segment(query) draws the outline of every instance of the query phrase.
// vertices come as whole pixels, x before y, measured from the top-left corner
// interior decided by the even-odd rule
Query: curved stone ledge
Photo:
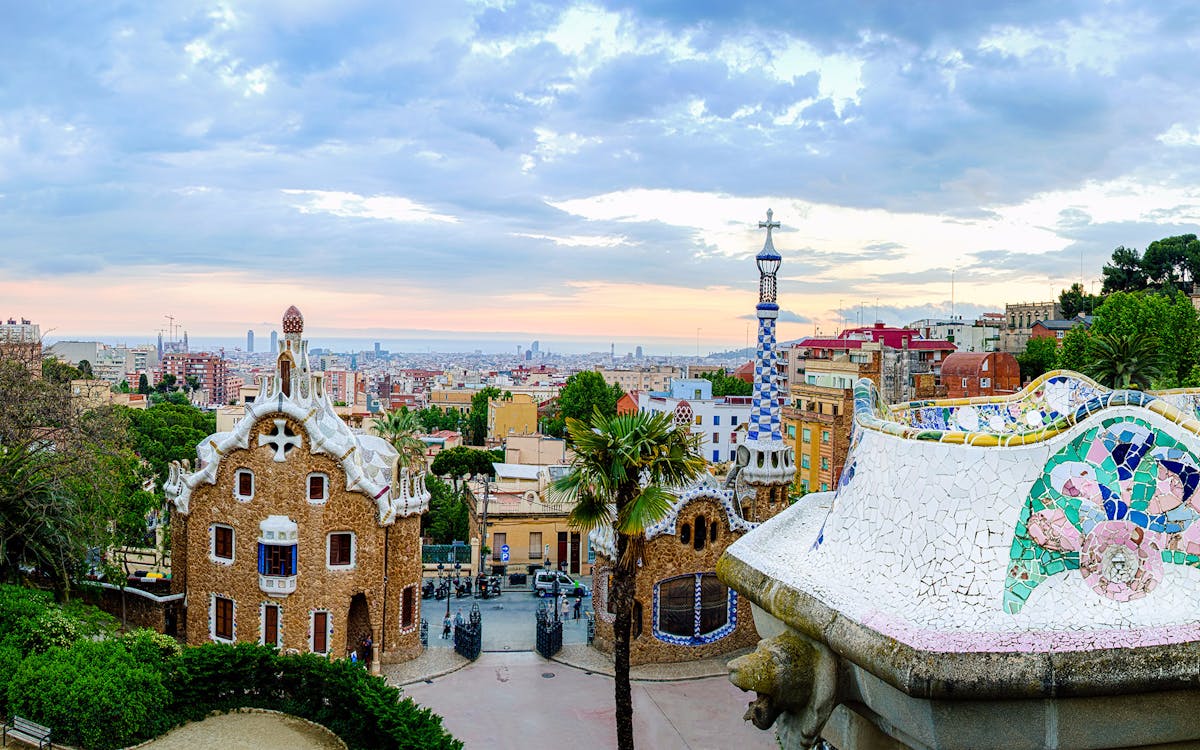
[[[728,552],[718,562],[717,571],[722,581],[791,628],[825,644],[839,656],[867,670],[913,698],[958,700],[1080,697],[1200,688],[1200,641],[1123,649],[1053,652],[943,652],[918,649],[846,617],[809,594],[770,578]]]

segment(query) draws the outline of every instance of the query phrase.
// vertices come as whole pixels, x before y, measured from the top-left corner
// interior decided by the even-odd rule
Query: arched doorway
[[[360,592],[352,597],[347,617],[346,633],[347,643],[347,654],[350,650],[357,652],[359,661],[368,662],[371,656],[370,651],[373,646],[370,642],[371,628],[369,613],[369,607],[365,594]]]

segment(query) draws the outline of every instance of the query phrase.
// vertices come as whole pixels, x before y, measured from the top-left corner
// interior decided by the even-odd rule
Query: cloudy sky
[[[29,316],[58,338],[101,333],[151,337],[172,313],[196,336],[263,334],[289,303],[299,304],[316,336],[577,340],[692,350],[698,331],[705,349],[744,344],[756,294],[757,223],[771,207],[780,220],[782,335],[830,332],[861,317],[899,323],[950,311],[952,273],[956,311],[965,315],[1047,297],[1081,276],[1089,287],[1113,248],[1195,230],[1200,209],[1200,7],[1194,3],[1051,2],[747,3],[686,0],[605,3],[284,1],[249,3],[8,3],[0,27],[0,314]]]

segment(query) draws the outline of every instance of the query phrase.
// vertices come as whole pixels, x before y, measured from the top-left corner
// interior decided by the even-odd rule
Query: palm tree
[[[629,661],[632,609],[638,563],[643,553],[646,529],[667,514],[674,498],[663,486],[680,486],[700,475],[706,463],[699,453],[699,436],[674,426],[673,415],[637,413],[607,417],[596,408],[589,424],[571,417],[565,421],[575,450],[571,471],[552,486],[550,495],[556,502],[573,504],[568,522],[586,532],[611,524],[616,540],[616,555],[609,597],[614,609],[615,712],[619,750],[633,750],[633,713],[629,675]]]
[[[422,427],[414,414],[403,408],[389,412],[382,417],[373,419],[373,430],[381,437],[391,443],[400,455],[401,466],[411,470],[423,465],[427,445],[416,436]]]
[[[1163,374],[1164,355],[1156,338],[1143,331],[1124,335],[1110,334],[1100,334],[1091,338],[1088,349],[1089,359],[1084,372],[1105,386],[1123,389],[1134,388],[1147,389],[1153,380]]]

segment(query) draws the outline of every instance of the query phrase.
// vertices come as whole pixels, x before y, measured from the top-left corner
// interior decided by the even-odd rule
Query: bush
[[[52,648],[45,653],[26,656],[7,685],[7,699],[11,711],[53,728],[56,743],[73,744],[91,750],[108,750],[127,746],[162,733],[169,726],[166,711],[171,695],[163,683],[163,672],[155,666],[139,663],[123,642],[81,640],[66,648]]]
[[[213,710],[226,711],[244,706],[272,709],[314,721],[330,729],[353,749],[416,750],[460,750],[463,746],[443,729],[440,717],[399,695],[401,691],[346,660],[330,661],[314,655],[282,656],[269,647],[246,644],[208,644],[184,650],[173,662],[167,680],[174,694],[170,714],[186,720],[199,720]]]

